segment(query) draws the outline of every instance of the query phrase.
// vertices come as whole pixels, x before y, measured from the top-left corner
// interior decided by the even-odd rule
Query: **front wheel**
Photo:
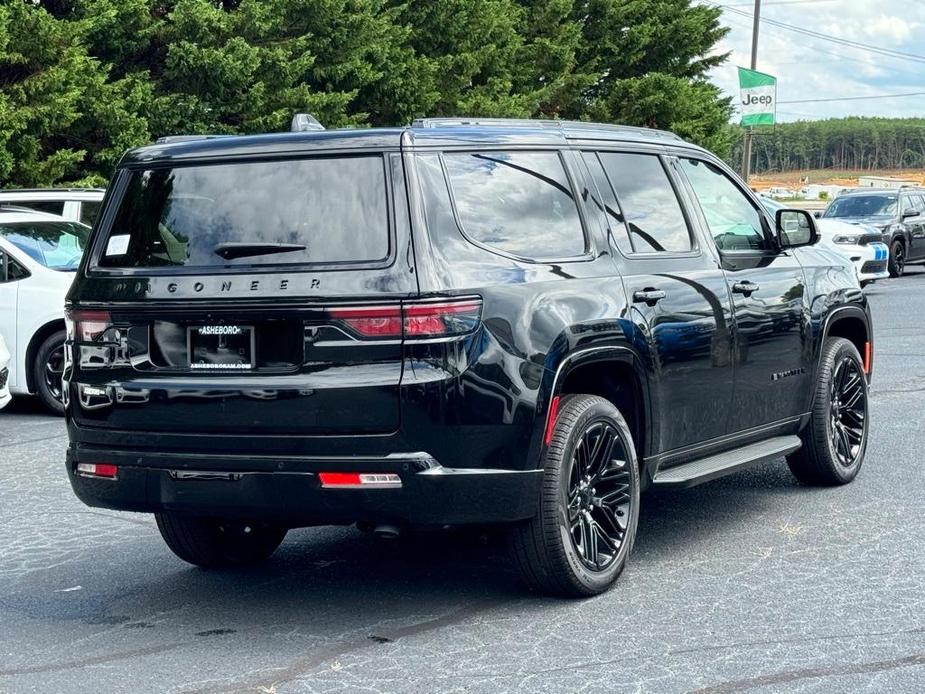
[[[888,269],[890,277],[896,278],[903,275],[905,266],[905,247],[903,242],[899,240],[894,240],[890,247],[890,253],[888,265]]]
[[[54,333],[47,337],[38,348],[32,367],[36,393],[45,407],[54,414],[60,415],[64,413],[63,392],[63,386],[64,356],[66,333],[62,330]]]
[[[288,530],[274,525],[191,516],[170,512],[155,513],[157,526],[164,540],[173,553],[186,562],[206,568],[247,566],[266,560],[280,545]]]
[[[593,596],[610,588],[622,571],[634,543],[639,513],[639,470],[631,433],[621,413],[606,399],[590,395],[567,395],[561,400],[551,442],[546,451],[542,492],[537,516],[514,527],[511,534],[512,554],[523,578],[530,588],[544,593],[572,597]]]
[[[801,434],[803,446],[786,459],[791,471],[801,483],[815,485],[839,485],[851,482],[860,470],[866,449],[869,422],[868,409],[868,385],[860,355],[854,344],[844,338],[828,338],[823,345],[823,351],[810,422]]]

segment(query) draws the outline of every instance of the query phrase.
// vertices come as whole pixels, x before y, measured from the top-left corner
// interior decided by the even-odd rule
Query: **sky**
[[[925,0],[762,0],[761,17],[835,37],[922,57],[918,61],[886,56],[808,36],[763,22],[759,29],[757,69],[777,76],[778,118],[781,122],[857,115],[900,117],[925,117],[925,94],[900,98],[810,103],[782,103],[799,100],[925,92]],[[738,103],[737,65],[749,67],[754,0],[698,0],[705,4],[721,4],[724,8],[722,21],[731,31],[716,49],[720,52],[731,52],[728,61],[711,72],[710,78]]]

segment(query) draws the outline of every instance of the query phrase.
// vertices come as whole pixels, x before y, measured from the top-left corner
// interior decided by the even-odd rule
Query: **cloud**
[[[778,117],[780,121],[858,115],[904,117],[925,116],[925,96],[915,97],[815,103],[785,103],[781,102],[860,96],[874,96],[925,90],[925,63],[877,54],[858,48],[833,43],[762,22],[760,27],[757,69],[778,76]],[[762,17],[821,33],[886,49],[925,56],[925,45],[917,40],[925,26],[925,2],[901,0],[804,0],[800,2],[767,0],[762,7]],[[751,18],[726,9],[721,19],[731,31],[717,48],[717,52],[731,52],[730,59],[711,73],[711,79],[737,101],[738,93],[736,65],[749,66],[751,45]],[[751,13],[751,5],[740,0],[719,0],[737,10]]]

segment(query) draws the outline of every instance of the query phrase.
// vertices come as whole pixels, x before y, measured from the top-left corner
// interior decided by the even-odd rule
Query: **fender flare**
[[[552,406],[553,401],[559,394],[566,377],[576,368],[599,362],[619,362],[629,366],[637,378],[641,394],[644,427],[643,440],[637,443],[645,452],[650,449],[653,429],[651,391],[648,375],[644,366],[644,362],[638,353],[627,345],[602,345],[592,347],[580,348],[565,354],[555,365],[554,369],[547,367],[547,379],[550,386],[544,388],[538,401],[537,422],[542,424],[535,437],[538,442],[538,452],[542,453],[545,448],[545,433],[551,424]],[[538,454],[535,459],[539,467],[542,457]]]

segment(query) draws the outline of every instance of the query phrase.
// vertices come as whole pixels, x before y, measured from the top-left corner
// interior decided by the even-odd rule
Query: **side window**
[[[593,191],[589,191],[588,196],[593,204],[606,220],[607,228],[611,230],[611,235],[620,250],[625,254],[633,254],[633,249],[624,218],[597,154],[593,152],[583,152],[582,156],[590,172],[594,183],[599,195]]]
[[[673,187],[660,157],[649,154],[600,152],[600,160],[621,208],[625,224],[629,232],[633,253],[666,252],[684,252],[692,250],[693,246],[689,229]]]
[[[731,179],[719,168],[708,162],[690,159],[681,159],[681,165],[697,197],[716,245],[721,250],[768,250],[772,248],[765,234],[761,213]]]
[[[62,215],[65,203],[64,201],[41,201],[25,200],[23,201],[12,201],[4,203],[6,205],[24,207],[38,211],[58,215]]]
[[[93,201],[82,201],[80,204],[80,220],[82,223],[92,227],[96,220],[101,206],[101,202]]]
[[[443,156],[461,228],[465,235],[475,242],[516,256],[528,258],[564,258],[580,256],[586,254],[586,243],[574,197],[560,155],[555,152],[514,152],[487,151],[466,153],[448,153]]]
[[[0,252],[0,283],[12,282],[23,279],[29,276],[28,270],[15,260],[7,255],[6,253]]]

